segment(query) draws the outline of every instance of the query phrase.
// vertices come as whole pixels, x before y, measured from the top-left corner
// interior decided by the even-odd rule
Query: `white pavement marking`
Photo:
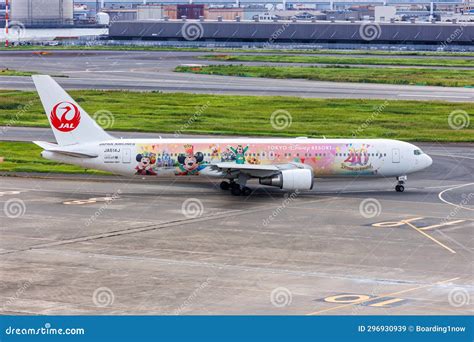
[[[462,205],[457,204],[450,202],[446,200],[442,197],[444,193],[452,190],[468,186],[473,185],[474,185],[474,183],[466,183],[468,184],[464,184],[452,187],[444,190],[439,193],[438,196],[441,201],[447,204],[451,205],[455,207],[460,208],[467,210],[474,211],[474,208],[469,208]]]

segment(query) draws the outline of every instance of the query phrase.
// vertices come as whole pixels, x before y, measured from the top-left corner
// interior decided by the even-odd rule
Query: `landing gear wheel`
[[[396,185],[395,190],[398,192],[404,192],[405,188],[404,186],[406,179],[407,181],[407,177],[406,175],[402,175],[402,176],[397,177],[398,184]]]
[[[243,187],[242,190],[242,195],[247,196],[249,196],[250,195],[252,191],[251,189],[247,187]]]
[[[231,186],[231,184],[230,183],[226,181],[222,181],[220,184],[220,188],[223,190],[229,190]]]
[[[235,196],[240,196],[242,193],[242,191],[240,187],[239,186],[235,186],[231,188],[231,194]]]
[[[231,189],[238,188],[240,189],[240,185],[235,182],[230,182],[230,187]]]

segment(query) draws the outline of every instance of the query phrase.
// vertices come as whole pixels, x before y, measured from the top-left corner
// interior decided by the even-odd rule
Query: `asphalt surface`
[[[303,80],[283,80],[176,73],[172,71],[176,66],[183,64],[225,64],[225,62],[206,61],[196,58],[204,53],[195,52],[125,51],[53,51],[47,55],[36,55],[32,51],[14,52],[0,52],[0,68],[7,68],[15,70],[32,71],[47,74],[69,76],[57,80],[67,89],[124,89],[140,91],[154,91],[254,95],[280,95],[321,98],[359,98],[421,100],[440,100],[458,102],[474,101],[474,89],[464,88],[412,86],[323,82]],[[30,77],[0,77],[0,89],[34,90],[33,84]],[[246,63],[253,65],[262,65],[266,63]]]
[[[132,180],[119,177],[21,173],[0,175],[0,314],[171,314],[312,314],[392,315],[397,314],[472,314],[473,279],[474,165],[474,144],[417,144],[434,159],[432,167],[418,174],[409,175],[405,193],[394,192],[395,179],[350,180],[316,179],[314,191],[290,193],[251,182],[252,194],[247,197],[235,197],[220,190],[215,180],[193,179]],[[15,69],[70,75],[57,80],[68,88],[127,87],[136,90],[170,90],[170,82],[178,89],[196,92],[237,93],[241,91],[274,95],[290,86],[285,95],[312,96],[359,96],[397,97],[392,87],[348,84],[347,93],[337,94],[338,88],[326,88],[322,82],[282,82],[219,77],[204,77],[166,72],[173,64],[193,62],[193,58],[178,58],[169,53],[119,53],[111,52],[80,55],[68,52],[61,56],[0,58],[0,67],[7,63]],[[0,130],[0,140],[23,141],[39,140],[54,141],[51,129],[7,127]],[[444,95],[444,100],[472,101],[472,90],[441,88],[438,93],[429,91],[430,87],[400,87],[416,98]],[[0,87],[31,89],[29,78],[0,78]],[[167,137],[167,134],[111,132],[115,137]],[[451,98],[450,90],[469,99]],[[265,82],[271,82],[272,88],[264,88]]]
[[[398,314],[472,314],[473,277],[474,167],[474,144],[418,144],[435,159],[432,167],[420,173],[409,176],[405,193],[398,193],[393,190],[395,179],[352,180],[316,179],[314,191],[291,193],[251,183],[254,192],[248,197],[235,197],[219,189],[217,181],[205,179],[132,180],[116,177],[17,174],[18,177],[0,177],[0,272],[2,279],[0,294],[0,311],[5,314],[311,314],[393,315]],[[34,129],[29,137],[49,140],[46,130]],[[18,129],[16,135],[25,138],[25,133]]]

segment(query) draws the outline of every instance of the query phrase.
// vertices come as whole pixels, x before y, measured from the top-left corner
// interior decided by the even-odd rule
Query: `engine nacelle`
[[[259,179],[260,184],[278,187],[285,190],[312,190],[314,181],[313,173],[311,169],[293,169],[291,170],[283,170],[278,174],[274,176],[261,178]]]

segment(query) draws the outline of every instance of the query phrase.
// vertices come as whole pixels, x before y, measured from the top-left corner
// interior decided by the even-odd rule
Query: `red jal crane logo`
[[[56,104],[53,108],[50,115],[51,123],[57,130],[64,132],[69,132],[77,128],[80,122],[80,111],[78,107],[74,104],[69,102],[64,101]]]

